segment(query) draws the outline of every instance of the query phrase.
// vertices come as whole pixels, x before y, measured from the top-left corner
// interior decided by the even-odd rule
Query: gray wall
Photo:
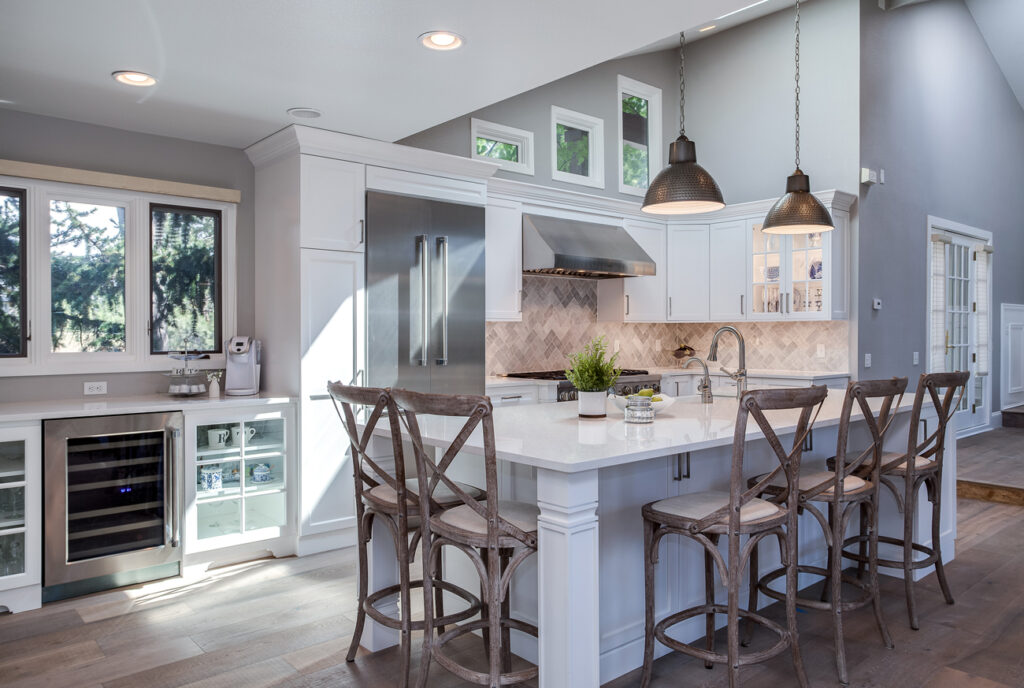
[[[1024,213],[1024,111],[1005,80],[962,0],[935,0],[887,12],[880,11],[875,0],[861,0],[862,47],[861,148],[863,165],[886,170],[886,182],[860,191],[860,263],[859,340],[861,376],[917,375],[925,370],[927,313],[926,221],[929,214],[990,231],[994,234],[993,343],[993,407],[999,405],[999,303],[1024,303],[1024,287],[1019,268],[1024,262],[1024,234],[1019,230]],[[871,297],[883,298],[883,310],[871,310]],[[922,366],[912,367],[912,351],[921,351]],[[872,353],[873,368],[863,369],[863,353]]]
[[[697,143],[698,161],[716,177],[728,204],[780,196],[793,166],[793,12],[787,10],[687,44],[686,126],[688,136]],[[470,154],[470,117],[475,117],[535,132],[535,177],[502,171],[497,176],[537,184],[617,197],[628,197],[618,192],[616,74],[621,74],[663,89],[663,163],[669,142],[678,136],[678,51],[670,50],[607,62],[406,138],[399,143],[465,156]],[[802,8],[802,163],[815,189],[838,188],[853,192],[857,184],[859,148],[858,143],[859,16],[857,0],[816,0]],[[550,105],[557,105],[604,119],[606,188],[597,189],[550,180]]]
[[[252,333],[254,325],[254,170],[244,152],[238,149],[132,132],[66,120],[0,109],[0,158],[238,189],[242,195],[237,218],[238,332]],[[75,397],[82,394],[82,379],[77,376],[34,376],[27,378],[0,378],[0,401]],[[100,378],[108,380],[108,396],[158,391],[165,382],[153,373],[105,374]]]

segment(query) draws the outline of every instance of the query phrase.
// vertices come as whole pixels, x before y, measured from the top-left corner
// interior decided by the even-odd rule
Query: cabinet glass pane
[[[13,528],[20,528],[25,526],[25,490],[24,486],[12,487],[6,487],[0,486],[0,531]]]
[[[0,535],[0,577],[25,573],[25,534],[22,532],[4,535]]]
[[[199,540],[215,537],[238,534],[241,532],[241,499],[236,499],[226,500],[197,504],[197,535]]]
[[[245,501],[245,513],[246,521],[245,530],[248,531],[271,527],[279,527],[286,524],[286,493],[279,492],[270,494],[247,497]]]
[[[23,441],[11,441],[7,442],[0,442],[0,486],[7,483],[21,482],[25,480],[25,454]]]
[[[782,257],[780,236],[765,234],[761,231],[761,225],[754,225],[752,239],[751,272],[752,300],[751,309],[753,313],[772,313],[779,312],[779,299]]]
[[[274,490],[279,490],[285,487],[284,457],[280,455],[276,456],[245,460],[245,493]]]
[[[239,457],[242,447],[242,428],[240,423],[220,423],[218,424],[202,425],[198,426],[196,436],[196,451],[198,460],[212,460]]]
[[[199,501],[239,494],[241,483],[241,470],[239,461],[226,461],[217,463],[204,463],[196,467],[196,496]]]
[[[244,428],[245,454],[250,455],[281,451],[284,446],[284,418],[273,418],[272,419],[248,421],[243,424]]]
[[[792,266],[792,312],[821,312],[823,308],[823,283],[824,279],[822,241],[822,237],[819,233],[792,236],[791,262]]]

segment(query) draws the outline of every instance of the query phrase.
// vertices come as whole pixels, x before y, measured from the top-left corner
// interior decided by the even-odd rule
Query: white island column
[[[598,507],[598,473],[596,469],[573,473],[537,468],[537,499],[540,512],[538,523],[538,607],[540,688],[597,688],[600,684],[599,572]]]

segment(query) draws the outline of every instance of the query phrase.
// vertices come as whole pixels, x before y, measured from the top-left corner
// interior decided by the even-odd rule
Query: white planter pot
[[[578,413],[580,417],[595,418],[606,417],[606,409],[607,391],[590,392],[578,391]]]

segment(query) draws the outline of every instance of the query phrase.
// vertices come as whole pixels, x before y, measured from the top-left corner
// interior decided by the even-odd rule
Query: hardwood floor
[[[957,444],[958,481],[967,481],[973,484],[986,484],[1014,490],[1024,491],[1024,428],[999,427],[992,430],[959,440]],[[970,495],[979,498],[989,498],[993,495],[976,492]]]
[[[297,559],[267,560],[219,569],[206,579],[165,581],[47,605],[42,610],[0,617],[0,686],[7,688],[177,688],[260,688],[270,686],[293,688],[373,688],[396,685],[397,653],[362,654],[352,665],[343,660],[354,624],[356,563],[352,549]],[[947,569],[957,605],[946,606],[932,574],[920,584],[918,599],[922,631],[912,631],[907,624],[902,581],[883,577],[885,609],[896,646],[892,651],[883,648],[869,608],[846,616],[848,662],[852,687],[917,686],[931,688],[1001,688],[1024,684],[1024,507],[959,500],[957,560]],[[832,662],[831,628],[826,614],[801,613],[801,644],[810,680],[814,686],[838,686]],[[701,663],[672,653],[656,662],[653,687],[726,686],[722,668],[706,671]],[[747,686],[794,685],[788,653],[764,664],[744,668],[740,677]],[[430,688],[466,686],[435,664],[430,671]],[[457,648],[466,659],[481,656],[479,640],[467,639]],[[607,683],[607,688],[639,685],[639,671]],[[413,650],[414,672],[418,664],[418,647]]]

